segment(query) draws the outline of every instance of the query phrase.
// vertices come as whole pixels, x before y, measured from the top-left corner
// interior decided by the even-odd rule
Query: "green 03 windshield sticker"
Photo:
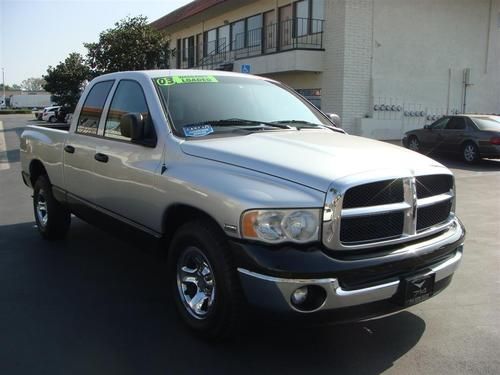
[[[215,77],[210,75],[204,76],[175,76],[158,78],[155,80],[158,85],[163,86],[169,86],[179,84],[204,83],[218,83],[218,81]]]

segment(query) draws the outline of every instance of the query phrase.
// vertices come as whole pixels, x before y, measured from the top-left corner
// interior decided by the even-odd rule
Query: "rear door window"
[[[465,123],[464,118],[460,117],[454,117],[450,119],[446,126],[446,130],[465,130]]]
[[[87,96],[81,111],[77,125],[76,132],[81,134],[90,135],[97,135],[98,127],[101,116],[106,99],[113,85],[114,81],[104,81],[95,84]]]

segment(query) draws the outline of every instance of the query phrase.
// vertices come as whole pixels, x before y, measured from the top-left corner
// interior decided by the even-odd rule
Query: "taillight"
[[[493,137],[490,139],[490,143],[494,145],[500,145],[500,137]]]

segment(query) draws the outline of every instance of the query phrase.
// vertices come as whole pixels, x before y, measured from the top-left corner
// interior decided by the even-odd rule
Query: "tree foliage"
[[[5,85],[5,90],[21,90],[21,86],[17,84],[14,84],[10,86],[9,85]],[[3,84],[0,83],[0,91],[3,91]]]
[[[32,77],[22,81],[21,86],[22,90],[33,91],[38,91],[42,90],[46,82],[43,78],[40,78]]]
[[[83,43],[88,50],[87,61],[94,74],[98,75],[100,74],[121,71],[155,69],[168,67],[168,59],[170,52],[168,42],[160,32],[148,25],[147,21],[147,17],[141,16],[135,17],[128,17],[116,23],[114,28],[103,31],[100,35],[98,43]]]
[[[60,62],[56,67],[49,66],[47,73],[43,77],[46,82],[44,89],[53,95],[53,100],[56,104],[66,106],[74,109],[80,97],[85,82],[91,78],[91,73],[89,68],[85,63],[84,58],[78,53],[71,53],[65,60],[64,62]]]

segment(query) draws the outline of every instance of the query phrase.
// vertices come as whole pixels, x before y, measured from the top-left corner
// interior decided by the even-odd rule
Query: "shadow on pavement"
[[[403,312],[383,319],[353,324],[313,327],[265,324],[261,321],[252,323],[248,333],[231,343],[213,344],[196,339],[179,322],[167,296],[164,263],[155,255],[109,235],[75,218],[67,241],[49,243],[41,240],[33,223],[0,226],[0,348],[0,373],[18,374],[31,373],[70,374],[136,374],[281,373],[336,373],[377,374],[391,367],[395,361],[416,345],[425,330],[425,322],[413,313]]]
[[[428,152],[423,152],[421,153],[439,162],[449,168],[475,172],[495,172],[500,171],[500,159],[481,159],[473,164],[469,164],[461,160],[459,156],[453,155],[446,155],[442,154],[432,151]],[[383,142],[392,144],[397,146],[404,147],[400,140],[388,140]]]
[[[4,151],[0,151],[0,164],[3,163],[12,163],[20,161],[20,150],[18,149],[11,149],[13,150]]]
[[[449,168],[467,171],[478,172],[496,172],[500,171],[500,159],[481,159],[473,164],[469,164],[456,158],[445,156],[433,154],[429,156]]]

